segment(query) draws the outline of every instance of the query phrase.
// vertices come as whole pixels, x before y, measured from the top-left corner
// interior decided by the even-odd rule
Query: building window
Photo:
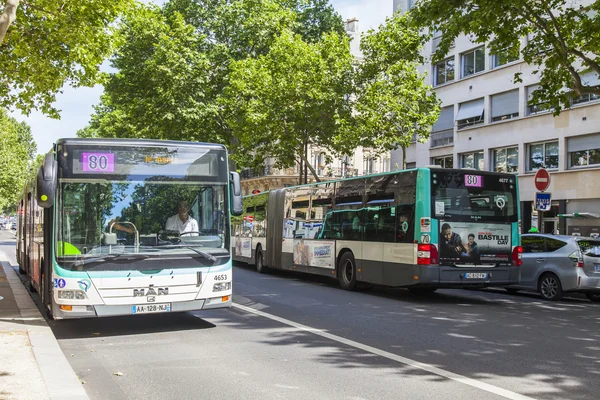
[[[491,106],[492,122],[500,121],[508,119],[519,117],[519,91],[516,90],[511,91],[491,96]]]
[[[600,133],[597,134],[580,136],[568,138],[567,146],[569,155],[569,167],[600,166]]]
[[[596,94],[585,94],[581,96],[577,97],[574,97],[577,95],[573,94],[571,104],[574,105],[580,104],[593,101],[600,99],[600,96]]]
[[[519,59],[518,48],[517,51],[503,51],[492,55],[491,60],[492,68],[496,68],[509,63],[515,61]]]
[[[416,162],[407,162],[406,164],[406,168],[408,169],[412,169],[416,168]]]
[[[466,127],[475,125],[480,124],[484,122],[484,102],[483,98],[460,104],[458,113],[456,117],[457,124],[457,128],[462,129]]]
[[[431,147],[437,147],[449,145],[453,143],[454,135],[454,106],[441,108],[438,119],[432,128],[431,141]]]
[[[466,153],[461,155],[461,168],[473,168],[477,170],[484,170],[484,161],[483,150],[478,152]]]
[[[548,102],[533,101],[533,94],[539,87],[539,85],[528,86],[527,89],[528,103],[527,112],[528,116],[546,111],[552,110],[552,108]]]
[[[493,150],[493,166],[495,172],[516,173],[518,172],[518,147],[512,147],[506,148]]]
[[[435,64],[434,68],[435,86],[439,85],[453,81],[455,77],[454,70],[454,57],[450,57],[443,61]]]
[[[466,77],[485,70],[485,50],[483,47],[462,55],[462,77]]]
[[[432,159],[432,164],[437,165],[443,168],[453,168],[453,155],[449,155],[447,156],[437,157]]]
[[[596,86],[600,85],[600,77],[594,72],[587,72],[580,75],[583,86]],[[585,94],[578,97],[573,96],[572,105],[574,105],[594,101],[600,99],[600,96],[595,94]]]
[[[558,141],[547,142],[529,145],[529,149],[528,156],[529,164],[528,166],[529,170],[536,170],[541,168],[554,169],[558,169],[559,149]]]

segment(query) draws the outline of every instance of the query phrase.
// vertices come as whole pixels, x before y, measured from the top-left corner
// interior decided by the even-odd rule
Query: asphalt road
[[[475,291],[442,290],[433,295],[417,296],[401,289],[376,288],[366,292],[345,292],[329,279],[281,272],[260,275],[247,266],[234,268],[234,307],[230,309],[178,314],[48,322],[91,399],[185,399],[189,398],[226,399],[491,399],[530,397],[544,399],[596,399],[600,390],[600,307],[581,298],[569,298],[557,303],[545,302],[534,294],[509,295],[500,290]],[[0,232],[0,248],[7,254],[14,254],[13,244]]]

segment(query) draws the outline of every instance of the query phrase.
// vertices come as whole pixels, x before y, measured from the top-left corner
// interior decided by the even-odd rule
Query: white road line
[[[483,390],[503,397],[509,399],[520,400],[533,399],[533,398],[473,379],[438,368],[429,364],[423,363],[404,357],[367,345],[335,335],[319,329],[314,328],[261,311],[239,304],[233,302],[233,307],[252,313],[313,334],[377,355],[416,368]]]

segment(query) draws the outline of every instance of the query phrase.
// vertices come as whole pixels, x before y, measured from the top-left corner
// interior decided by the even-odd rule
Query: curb
[[[31,323],[23,325],[27,330],[34,356],[50,398],[58,400],[69,399],[90,400],[83,387],[61,349],[52,331],[36,306],[27,290],[23,285],[17,273],[8,262],[0,261],[6,275],[11,290],[16,300],[22,320]]]

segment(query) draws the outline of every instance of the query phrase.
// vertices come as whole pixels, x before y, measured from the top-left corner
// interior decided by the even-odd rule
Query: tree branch
[[[23,1],[23,4],[28,8],[29,8],[45,13],[52,15],[57,16],[58,14],[54,12],[46,10],[37,6],[35,6],[31,4],[27,1]],[[61,11],[65,4],[64,2],[63,5],[61,7]]]
[[[3,44],[5,36],[11,24],[15,21],[16,17],[16,13],[20,0],[6,0],[4,10],[0,18],[0,46]]]

